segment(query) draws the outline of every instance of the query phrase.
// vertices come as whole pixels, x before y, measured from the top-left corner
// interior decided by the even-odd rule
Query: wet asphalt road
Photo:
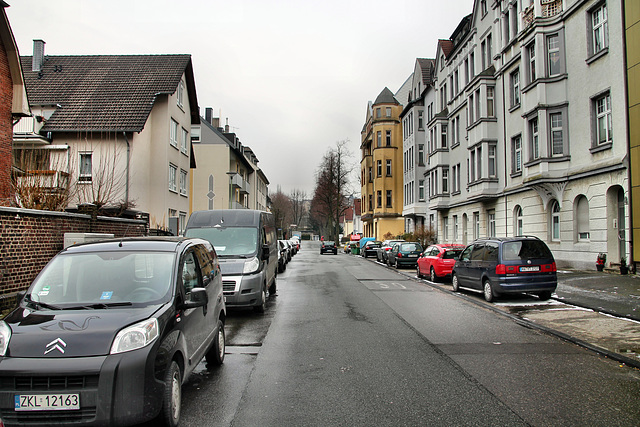
[[[209,370],[203,361],[183,388],[182,426],[303,426],[534,425],[639,425],[640,421],[640,372],[535,330],[529,329],[489,310],[361,258],[342,254],[320,256],[317,243],[305,242],[302,250],[278,279],[278,297],[270,298],[267,312],[262,316],[249,311],[230,311],[226,329],[228,345],[224,366]]]

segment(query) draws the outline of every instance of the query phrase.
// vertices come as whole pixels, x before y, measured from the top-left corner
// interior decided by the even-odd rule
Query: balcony
[[[22,188],[39,188],[48,190],[50,192],[55,192],[66,191],[69,186],[69,180],[70,174],[64,171],[48,170],[28,170],[17,176],[17,185]]]
[[[533,4],[526,8],[522,11],[522,18],[523,28],[527,28],[528,26],[532,25],[537,15],[538,16],[544,18],[549,18],[557,15],[563,12],[563,0],[542,0]]]
[[[14,125],[13,132],[14,145],[28,144],[31,145],[47,145],[51,143],[50,139],[43,136],[39,133],[44,124],[44,120],[33,117],[23,117],[19,122]]]
[[[559,14],[563,11],[563,0],[541,0],[542,12],[542,17],[552,17]]]

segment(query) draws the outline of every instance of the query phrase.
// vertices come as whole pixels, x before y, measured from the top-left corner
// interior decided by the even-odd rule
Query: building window
[[[487,47],[487,67],[490,67],[492,64],[492,36],[493,35],[489,34],[486,39]]]
[[[520,236],[524,235],[523,230],[523,216],[522,209],[519,205],[515,207],[514,212],[514,235],[516,236]]]
[[[518,173],[522,171],[522,151],[521,136],[519,135],[512,138],[512,148],[513,156],[512,161],[513,159],[512,172],[514,173]]]
[[[469,57],[470,67],[470,75],[472,79],[475,75],[475,57],[474,52],[471,52]]]
[[[452,183],[452,193],[456,193],[460,191],[460,164],[457,164],[452,166],[452,175],[451,179]]]
[[[611,107],[610,94],[608,93],[595,99],[596,129],[596,145],[599,145],[612,142],[612,126]]]
[[[447,148],[447,126],[446,124],[442,124],[441,127],[441,148]]]
[[[380,208],[382,207],[382,194],[381,190],[378,190],[377,193],[377,207]]]
[[[424,144],[419,144],[418,147],[418,165],[420,166],[424,166]]]
[[[423,130],[424,124],[423,115],[423,111],[419,111],[418,114],[418,128],[419,130]]]
[[[475,95],[475,110],[476,118],[478,119],[482,117],[480,105],[481,105],[481,102],[480,89],[477,89]]]
[[[474,95],[473,93],[469,95],[468,108],[468,119],[469,123],[473,123],[475,122],[474,109],[473,111],[474,101]]]
[[[534,118],[529,121],[529,125],[531,141],[531,160],[535,160],[540,158],[539,142],[538,119]]]
[[[372,167],[369,167],[368,170],[368,182],[371,183],[373,182],[373,176]]]
[[[480,223],[479,212],[474,212],[473,215],[473,239],[475,240],[479,238],[480,234]]]
[[[488,176],[491,178],[495,178],[497,175],[497,165],[496,146],[494,145],[489,145],[488,148]]]
[[[487,224],[488,228],[487,233],[488,231],[488,237],[492,237],[496,236],[496,221],[495,210],[490,210],[486,213],[488,213],[488,222]]]
[[[392,161],[389,159],[387,159],[386,162],[386,175],[387,177],[391,177],[392,175]]]
[[[464,62],[464,70],[465,84],[466,86],[469,82],[469,60],[467,57]]]
[[[455,93],[458,94],[460,90],[459,89],[459,72],[457,68],[454,72],[454,77]]]
[[[176,192],[177,190],[177,168],[175,165],[171,164],[169,166],[169,190]]]
[[[425,200],[424,187],[424,180],[419,180],[419,191],[418,196],[419,194],[419,201],[423,201]]]
[[[181,108],[183,108],[184,88],[184,84],[183,80],[181,80],[178,86],[177,93],[177,105]]]
[[[560,207],[557,201],[553,200],[551,204],[551,216],[550,220],[551,226],[551,239],[554,241],[560,241]]]
[[[486,41],[483,40],[481,43],[481,66],[482,66],[481,70],[485,70],[487,65],[486,58]]]
[[[382,177],[382,162],[381,160],[377,160],[377,177]]]
[[[391,117],[391,109],[390,107],[386,107],[385,114],[386,112],[386,117]]]
[[[548,76],[550,77],[555,76],[561,74],[562,70],[561,63],[561,59],[560,38],[558,34],[554,34],[547,37],[547,48],[548,70]]]
[[[92,181],[92,153],[79,153],[79,175],[78,179],[79,183],[86,183]]]
[[[188,176],[187,171],[186,171],[182,169],[180,171],[180,182],[179,180],[180,188],[180,194],[186,196],[187,194],[187,186]]]
[[[487,0],[480,0],[481,14],[483,18],[487,13]]]
[[[448,194],[449,192],[449,169],[447,168],[443,168],[442,171],[442,193],[444,194]]]
[[[588,199],[583,195],[577,197],[575,205],[575,212],[576,234],[577,240],[580,241],[589,240],[590,236],[589,219],[589,206]]]
[[[186,220],[187,216],[186,212],[179,212],[179,232],[181,235],[185,232],[184,231],[186,224]]]
[[[181,152],[187,155],[188,155],[188,142],[189,140],[188,131],[183,128],[182,129],[182,133],[181,148]]]
[[[444,240],[445,242],[448,241],[449,237],[449,221],[447,216],[446,216],[444,217],[443,218],[443,228]]]
[[[608,25],[607,8],[606,3],[604,3],[591,12],[591,39],[592,49],[591,54],[595,54],[608,47]]]
[[[380,108],[376,108],[376,118],[380,118],[381,116],[381,110]]]
[[[520,88],[519,69],[510,74],[511,90],[511,107],[515,107],[520,105]]]
[[[487,117],[495,117],[494,102],[494,87],[488,87],[486,88],[487,94]]]
[[[453,217],[453,240],[454,242],[457,241],[459,232],[458,223],[458,217],[459,216],[455,215]]]
[[[377,139],[377,147],[381,147],[382,145],[382,135],[381,131],[377,131],[377,135],[376,133]]]
[[[391,130],[386,130],[386,146],[389,147],[391,146]]]
[[[526,52],[529,68],[528,66],[529,76],[529,83],[535,82],[536,77],[536,73],[535,66],[536,62],[535,51],[535,41],[526,47]]]
[[[559,156],[564,155],[564,145],[563,126],[563,122],[562,113],[553,113],[549,115],[550,119],[551,145],[552,152],[552,156]]]
[[[178,148],[178,132],[179,126],[178,122],[173,119],[171,119],[170,138],[170,144],[175,147]]]
[[[370,193],[368,197],[369,201],[369,211],[373,211],[374,207],[373,202],[373,195],[371,194]]]
[[[391,208],[392,206],[392,191],[390,190],[386,190],[386,206],[387,208]]]

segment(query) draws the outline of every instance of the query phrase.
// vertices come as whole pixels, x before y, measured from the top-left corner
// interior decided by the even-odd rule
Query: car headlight
[[[0,356],[5,356],[11,336],[11,328],[4,321],[0,321]]]
[[[145,347],[159,337],[159,328],[157,319],[153,318],[132,325],[120,331],[116,336],[111,349],[111,354],[116,354],[130,351]]]
[[[260,267],[260,260],[256,257],[254,257],[249,260],[248,260],[244,263],[243,274],[250,274],[256,272]]]

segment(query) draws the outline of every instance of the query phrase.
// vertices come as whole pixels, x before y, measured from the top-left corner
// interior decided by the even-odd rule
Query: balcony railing
[[[47,189],[53,191],[66,190],[69,186],[69,173],[63,171],[49,170],[27,170],[24,174],[17,176],[17,183],[19,187],[37,187]]]
[[[533,24],[536,17],[537,16],[544,18],[549,18],[557,15],[563,12],[563,0],[539,0],[539,3],[534,3],[527,7],[522,12],[522,19],[523,27],[525,28]]]
[[[542,17],[552,17],[562,12],[563,10],[563,0],[541,0],[542,12]]]

